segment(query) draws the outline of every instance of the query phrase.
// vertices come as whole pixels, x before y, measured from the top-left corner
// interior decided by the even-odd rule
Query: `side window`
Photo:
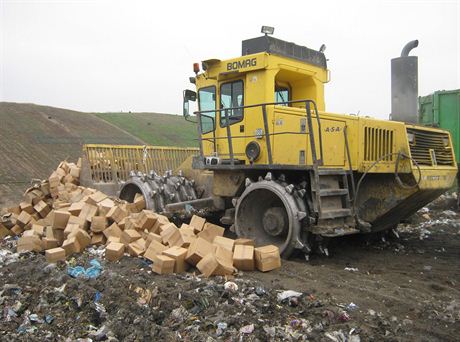
[[[216,88],[213,86],[210,87],[202,88],[198,91],[199,110],[204,111],[213,110],[214,112],[201,113],[201,128],[202,134],[209,133],[215,129],[216,105]]]
[[[275,86],[275,102],[277,103],[281,103],[286,102],[290,100],[289,88],[285,87],[277,86]],[[281,104],[279,105],[288,106],[288,104],[287,104]]]
[[[220,109],[232,108],[236,107],[240,107],[244,106],[243,81],[238,81],[227,83],[221,85],[220,102]],[[231,124],[241,121],[244,113],[243,108],[239,109],[227,110],[230,125]],[[221,126],[226,126],[225,110],[220,110],[220,122]]]

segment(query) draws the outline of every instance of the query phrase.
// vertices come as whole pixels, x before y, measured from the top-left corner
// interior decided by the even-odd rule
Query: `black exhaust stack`
[[[390,119],[396,121],[401,121],[407,123],[418,123],[418,56],[409,56],[410,51],[418,46],[418,40],[413,40],[406,44],[402,50],[400,57],[391,60],[391,110]]]

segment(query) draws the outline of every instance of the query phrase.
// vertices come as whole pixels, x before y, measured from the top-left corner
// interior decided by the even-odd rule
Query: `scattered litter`
[[[249,334],[253,333],[255,326],[254,328],[254,324],[249,324],[251,325],[248,325],[241,327],[239,331],[244,334]]]
[[[303,293],[291,290],[287,290],[277,294],[277,297],[278,301],[282,302],[283,301],[286,299],[293,297],[301,297]]]
[[[100,274],[102,270],[102,266],[101,266],[100,262],[93,258],[90,262],[91,267],[90,267],[86,269],[82,266],[68,267],[67,272],[71,277],[76,278],[87,278],[85,279],[97,278]]]
[[[345,267],[344,270],[346,271],[353,272],[357,272],[360,270],[357,268],[349,267]]]
[[[238,285],[236,283],[229,281],[228,281],[224,284],[224,288],[226,291],[233,292],[237,292],[238,290]]]
[[[346,310],[351,311],[353,311],[359,308],[359,306],[352,302],[346,306]]]

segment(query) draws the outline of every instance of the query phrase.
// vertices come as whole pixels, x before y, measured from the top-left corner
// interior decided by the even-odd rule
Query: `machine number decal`
[[[333,133],[334,132],[340,132],[341,130],[342,129],[338,126],[334,126],[330,127],[327,127],[325,128],[325,132]]]

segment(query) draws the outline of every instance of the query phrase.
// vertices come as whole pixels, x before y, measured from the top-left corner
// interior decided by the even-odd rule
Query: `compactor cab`
[[[189,90],[184,92],[184,114],[187,115],[188,101],[196,97],[198,101],[201,144],[205,165],[237,165],[245,168],[261,165],[271,165],[276,164],[290,166],[312,164],[313,158],[306,133],[311,123],[319,135],[317,123],[308,122],[315,111],[324,111],[324,85],[328,80],[328,73],[325,55],[321,52],[267,36],[242,41],[242,57],[222,61],[215,59],[202,61],[202,73],[196,65],[197,76],[191,79],[196,85],[197,91],[196,95]],[[290,151],[285,150],[288,145],[295,147]],[[317,145],[318,158],[321,151]]]

